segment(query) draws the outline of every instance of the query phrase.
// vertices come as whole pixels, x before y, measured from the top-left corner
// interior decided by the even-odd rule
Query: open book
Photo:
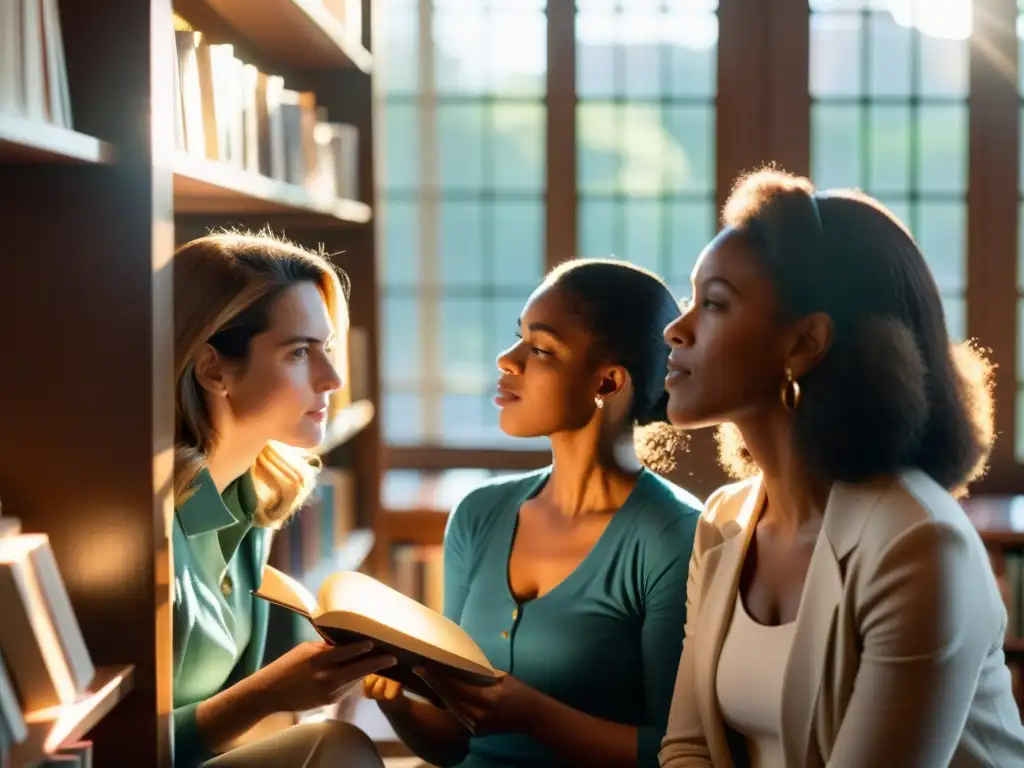
[[[261,586],[252,594],[306,617],[326,642],[338,645],[365,639],[373,640],[376,652],[392,653],[399,662],[396,666],[378,673],[402,684],[406,689],[429,700],[439,706],[444,706],[436,695],[412,670],[416,666],[439,671],[462,681],[484,685],[495,681],[501,673],[494,669],[480,648],[458,624],[367,575],[352,571],[335,572],[324,581],[316,599],[301,583],[268,564],[263,570]]]

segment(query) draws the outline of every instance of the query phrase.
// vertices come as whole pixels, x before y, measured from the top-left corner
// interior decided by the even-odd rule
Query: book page
[[[459,625],[411,598],[362,573],[350,571],[333,574],[323,582],[319,595],[322,612],[317,621],[326,626],[357,632],[474,673],[489,676],[497,674],[481,649]]]
[[[316,616],[319,611],[316,600],[313,596],[301,583],[270,565],[265,565],[263,571],[261,584],[255,594],[263,598],[281,605],[309,618]]]

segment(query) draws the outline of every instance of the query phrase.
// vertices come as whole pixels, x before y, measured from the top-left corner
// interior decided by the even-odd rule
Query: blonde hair
[[[177,250],[174,257],[175,409],[175,453],[174,484],[175,504],[179,507],[195,490],[194,484],[217,440],[202,389],[194,375],[195,360],[206,344],[211,344],[224,356],[245,360],[252,337],[268,329],[270,308],[283,291],[297,283],[311,282],[317,285],[336,325],[347,303],[349,286],[347,276],[335,268],[323,253],[314,253],[265,231],[260,233],[222,232],[193,240]],[[301,505],[313,488],[321,463],[312,453],[271,441],[260,453],[250,471],[258,501],[254,522],[261,527],[280,527]]]

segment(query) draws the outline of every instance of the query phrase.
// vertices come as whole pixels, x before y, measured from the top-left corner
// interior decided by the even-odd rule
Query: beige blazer
[[[800,604],[792,649],[785,673],[781,709],[781,732],[786,768],[1014,768],[1024,765],[1024,734],[1001,648],[1008,618],[982,541],[957,502],[925,474],[914,469],[887,480],[860,484],[835,484],[830,494]],[[748,765],[745,739],[724,725],[716,696],[717,665],[738,589],[741,567],[765,498],[760,477],[722,488],[710,497],[698,527],[689,574],[685,639],[667,730],[659,757],[662,768],[730,768]]]

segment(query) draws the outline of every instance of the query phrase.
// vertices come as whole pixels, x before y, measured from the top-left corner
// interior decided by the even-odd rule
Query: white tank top
[[[716,684],[718,703],[725,723],[746,738],[752,768],[785,768],[781,739],[781,707],[784,675],[795,632],[796,621],[774,627],[759,624],[750,617],[737,593],[731,621],[722,648],[717,669]]]

